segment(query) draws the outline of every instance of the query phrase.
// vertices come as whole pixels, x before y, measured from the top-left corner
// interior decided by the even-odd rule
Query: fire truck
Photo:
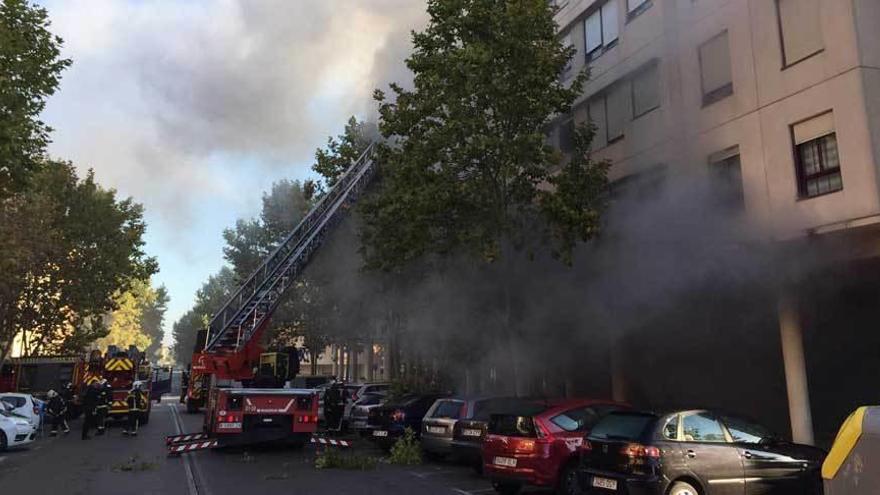
[[[128,413],[126,398],[135,381],[143,382],[146,393],[156,399],[160,398],[162,393],[170,392],[171,376],[162,377],[161,370],[152,368],[143,353],[131,346],[127,351],[122,351],[111,345],[103,355],[99,350],[94,350],[85,355],[51,356],[41,356],[13,358],[0,371],[0,392],[20,392],[42,397],[51,389],[61,391],[68,382],[74,386],[74,402],[70,406],[73,416],[79,415],[79,401],[85,387],[97,381],[106,379],[112,388],[111,401],[108,413],[111,419],[123,417]],[[149,421],[149,410],[144,416],[144,423]]]
[[[293,286],[329,233],[360,196],[374,176],[376,168],[373,157],[374,146],[370,145],[301,221],[238,289],[210,321],[206,329],[198,334],[190,367],[185,400],[188,412],[194,412],[204,407],[203,432],[194,434],[184,434],[166,438],[170,455],[227,445],[283,440],[303,445],[316,431],[318,419],[318,398],[316,390],[286,388],[285,384],[292,380],[299,368],[299,355],[294,352],[267,353],[262,341],[271,317],[287,290]]]

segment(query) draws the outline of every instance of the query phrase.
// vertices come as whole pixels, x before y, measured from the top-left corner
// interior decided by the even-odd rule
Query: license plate
[[[496,465],[508,467],[516,467],[517,463],[517,459],[513,458],[503,457],[495,457],[493,463]]]
[[[241,429],[242,427],[242,423],[238,422],[233,422],[235,423],[219,423],[218,425],[218,429]]]
[[[426,430],[430,433],[439,434],[444,434],[446,430],[446,429],[442,427],[438,427],[428,426]]]
[[[387,437],[388,435],[388,431],[379,430],[375,430],[374,432],[373,430],[373,436],[376,437]]]
[[[595,487],[613,490],[617,491],[617,482],[616,480],[599,477],[592,477],[592,486]]]
[[[465,436],[469,436],[478,437],[482,434],[481,430],[477,429],[463,429],[461,433]]]

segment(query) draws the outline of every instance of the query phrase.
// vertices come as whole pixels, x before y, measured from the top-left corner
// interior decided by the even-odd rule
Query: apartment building
[[[738,311],[734,305],[717,311],[711,320],[727,327],[720,341],[716,329],[693,330],[685,340],[741,347],[741,360],[714,357],[701,361],[712,369],[694,382],[715,390],[731,386],[724,396],[688,395],[699,401],[735,408],[744,401],[761,402],[765,408],[786,411],[775,423],[790,428],[795,441],[826,443],[847,412],[863,401],[880,402],[880,391],[874,378],[880,370],[880,340],[876,329],[880,316],[880,33],[880,2],[873,0],[557,0],[560,37],[578,51],[563,81],[587,67],[591,76],[571,115],[558,118],[549,137],[564,151],[571,151],[570,133],[575,123],[590,121],[596,128],[593,157],[612,161],[610,176],[613,185],[702,177],[730,202],[737,204],[757,239],[777,245],[792,256],[783,256],[773,270],[786,283],[756,289],[754,300],[738,309],[755,315],[746,328],[733,328],[723,313]],[[663,385],[615,372],[614,392],[623,400],[627,390],[638,389],[649,402],[663,402]],[[651,351],[624,343],[615,360],[624,361]],[[689,373],[674,373],[669,386]],[[801,260],[812,259],[809,269]]]

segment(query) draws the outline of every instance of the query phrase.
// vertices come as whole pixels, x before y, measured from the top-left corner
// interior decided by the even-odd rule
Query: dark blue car
[[[388,449],[402,436],[407,428],[412,429],[416,436],[420,435],[422,419],[435,401],[448,396],[443,394],[415,394],[404,396],[398,399],[394,399],[382,406],[372,409],[369,414],[368,427],[372,439],[383,448]]]

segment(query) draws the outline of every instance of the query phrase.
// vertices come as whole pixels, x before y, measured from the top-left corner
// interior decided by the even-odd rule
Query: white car
[[[374,393],[369,393],[358,399],[353,405],[348,419],[350,429],[361,432],[367,429],[369,413],[369,411],[384,404],[387,398],[384,394]]]
[[[6,408],[0,407],[0,453],[11,447],[19,447],[31,443],[36,439],[37,433],[37,428],[30,423],[28,419],[9,411]]]
[[[11,407],[12,412],[27,419],[30,424],[39,429],[41,417],[41,406],[39,401],[29,394],[15,393],[2,393],[0,396],[0,401],[4,402]]]

